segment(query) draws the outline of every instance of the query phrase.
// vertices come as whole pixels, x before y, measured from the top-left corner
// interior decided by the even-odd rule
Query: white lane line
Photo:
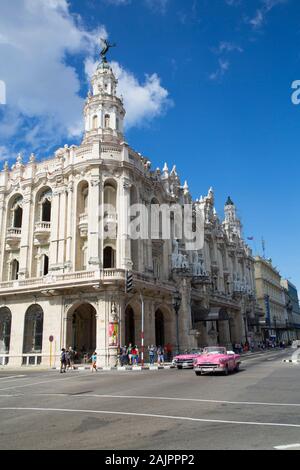
[[[50,380],[39,382],[29,383],[31,384],[20,385],[10,386],[12,387],[1,388],[0,391],[3,391],[18,388],[31,387],[37,385],[48,383],[54,383],[52,382],[62,381],[64,382],[71,379],[83,377],[81,376],[74,376],[72,377],[66,377],[62,378],[62,376],[60,379]]]
[[[219,404],[244,405],[255,406],[290,407],[300,407],[300,404],[284,403],[253,402],[232,401],[216,400],[201,399],[181,398],[168,397],[146,396],[131,396],[121,395],[87,394],[77,394],[79,395],[74,394],[70,395],[66,393],[47,393],[43,394],[34,394],[31,396],[51,396],[75,398],[93,398],[126,399],[131,399],[138,400],[136,399],[147,400],[165,400],[174,401],[206,403]]]
[[[64,409],[48,408],[36,408],[14,407],[7,407],[3,408],[0,408],[0,411],[32,411],[50,413],[48,412],[66,413],[70,413],[74,414],[78,413],[83,414],[91,414],[112,415],[154,418],[176,420],[189,421],[196,422],[213,423],[235,425],[241,425],[273,427],[277,427],[300,428],[300,424],[291,424],[277,423],[259,422],[237,421],[221,420],[217,420],[197,418],[179,416],[175,416],[155,414],[139,413],[123,412],[115,411],[93,410]]]
[[[299,448],[300,450],[300,442],[299,444],[295,444],[285,445],[275,446],[274,449],[279,450],[287,450],[295,448]]]
[[[4,377],[0,378],[1,381],[8,381],[8,380],[10,381],[11,379],[22,378],[27,377],[24,375],[16,375],[14,376]]]

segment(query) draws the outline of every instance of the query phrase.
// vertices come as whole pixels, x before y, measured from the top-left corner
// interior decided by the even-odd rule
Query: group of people
[[[119,354],[119,360],[122,367],[128,365],[138,365],[140,361],[140,352],[137,346],[130,343],[127,345],[120,347]],[[150,365],[152,365],[157,361],[158,364],[163,364],[165,361],[165,357],[167,357],[167,360],[171,360],[172,349],[170,345],[167,347],[150,345],[147,349],[148,352]]]
[[[75,350],[70,346],[68,349],[62,348],[60,358],[60,373],[66,373],[67,370],[72,369],[74,370],[74,364],[75,358],[77,354]],[[97,354],[95,351],[91,356],[90,358],[87,358],[87,363],[90,359],[91,361],[91,370],[92,372],[97,371]]]

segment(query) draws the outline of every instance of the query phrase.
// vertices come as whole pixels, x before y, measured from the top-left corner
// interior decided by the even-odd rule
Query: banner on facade
[[[109,347],[118,347],[118,338],[119,326],[117,322],[110,322],[109,325],[108,335],[109,341]]]

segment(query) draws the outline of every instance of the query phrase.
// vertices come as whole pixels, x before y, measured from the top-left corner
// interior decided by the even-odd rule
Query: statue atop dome
[[[110,48],[116,47],[116,44],[109,44],[109,41],[105,39],[101,38],[101,42],[103,43],[103,49],[102,49],[100,54],[103,63],[107,63],[107,60],[106,56]]]

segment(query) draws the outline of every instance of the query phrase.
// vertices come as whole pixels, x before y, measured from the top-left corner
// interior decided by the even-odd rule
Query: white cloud
[[[218,61],[218,69],[213,73],[209,76],[210,80],[216,81],[221,79],[229,69],[230,65],[230,62],[227,60],[221,59],[221,57]]]
[[[173,105],[172,101],[169,97],[168,91],[162,87],[160,77],[155,73],[151,75],[146,75],[144,83],[140,83],[133,73],[125,69],[117,62],[110,63],[118,80],[118,94],[123,97],[126,111],[125,127],[128,129],[134,127],[141,127],[148,124],[152,119],[165,113],[169,107]],[[98,65],[90,58],[86,60],[86,73],[89,80]]]
[[[107,36],[105,28],[89,31],[84,28],[79,17],[71,15],[67,0],[1,0],[0,31],[0,79],[5,81],[7,89],[7,106],[3,108],[3,118],[0,124],[0,139],[6,139],[13,137],[21,127],[26,128],[25,140],[32,145],[33,150],[39,147],[41,143],[49,147],[56,143],[52,139],[65,136],[77,135],[82,128],[82,109],[84,100],[79,96],[80,82],[75,69],[66,63],[66,54],[72,55],[94,53],[100,36]]]
[[[271,10],[275,7],[282,4],[288,3],[289,0],[261,0],[262,5],[261,6],[256,12],[255,16],[252,18],[247,18],[246,21],[251,25],[254,30],[260,30],[264,24],[266,20],[266,17]]]

